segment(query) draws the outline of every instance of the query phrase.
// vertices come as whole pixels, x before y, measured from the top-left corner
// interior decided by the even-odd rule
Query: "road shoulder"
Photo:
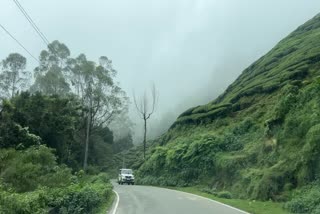
[[[119,202],[120,199],[118,194],[117,192],[113,190],[113,196],[114,194],[113,200],[111,205],[107,211],[106,214],[115,214],[117,210]]]
[[[270,201],[260,201],[252,200],[234,199],[230,199],[220,198],[213,195],[201,191],[195,187],[166,187],[169,189],[183,192],[188,193],[212,200],[216,202],[224,204],[224,205],[232,207],[236,209],[240,210],[245,213],[269,214],[271,213],[284,214],[289,214],[289,212],[284,209],[283,208],[283,203],[279,203]]]

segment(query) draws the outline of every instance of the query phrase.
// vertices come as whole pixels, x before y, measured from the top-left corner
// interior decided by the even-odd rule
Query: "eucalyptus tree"
[[[70,58],[70,52],[67,46],[57,41],[55,41],[48,45],[48,49],[41,52],[40,57],[40,64],[35,70],[35,82],[31,91],[39,91],[45,94],[75,94],[79,99],[83,108],[83,123],[79,131],[79,141],[83,141],[85,148],[83,166],[86,170],[88,163],[89,148],[90,138],[95,132],[97,133],[108,126],[115,116],[120,113],[127,102],[126,95],[114,80],[116,72],[113,68],[111,60],[104,56],[100,57],[98,63],[87,60],[86,56],[82,54],[75,58]]]
[[[127,99],[125,93],[114,80],[116,72],[113,68],[111,60],[104,56],[99,58],[99,64],[88,60],[84,54],[80,54],[78,57],[69,61],[69,66],[72,72],[72,76],[71,80],[74,92],[78,95],[83,104],[87,110],[86,114],[85,137],[84,169],[86,169],[88,164],[88,153],[91,135],[102,128],[108,126],[115,116],[121,112],[126,104]]]
[[[26,89],[26,88],[31,77],[31,73],[25,70],[26,68],[26,58],[18,53],[11,53],[7,58],[2,61],[2,69],[0,73],[0,87],[2,91],[2,93],[1,94],[8,98],[10,97],[12,98],[16,93],[19,89],[22,90]]]
[[[49,44],[47,50],[43,50],[40,54],[39,60],[40,62],[39,66],[35,68],[35,82],[32,87],[32,91],[39,91],[45,94],[51,95],[54,94],[65,94],[70,92],[70,85],[68,81],[70,74],[70,70],[68,65],[68,61],[70,57],[70,51],[66,45],[58,41],[54,41]]]

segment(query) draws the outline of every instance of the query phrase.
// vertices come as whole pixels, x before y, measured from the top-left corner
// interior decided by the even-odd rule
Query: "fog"
[[[112,59],[114,67],[118,72],[117,80],[131,98],[133,92],[140,94],[149,89],[152,83],[156,85],[159,96],[157,109],[149,124],[150,136],[154,137],[165,131],[181,112],[195,105],[203,104],[215,98],[249,65],[268,51],[280,40],[306,21],[320,12],[320,0],[214,0],[136,0],[89,0],[19,0],[22,5],[49,40],[58,40],[68,45],[73,57],[84,52],[91,60],[97,60],[99,56],[105,55]],[[0,24],[4,25],[36,58],[45,46],[15,5],[12,0],[0,0]],[[0,34],[1,59],[5,58],[10,52],[19,52],[28,58],[28,69],[32,69],[38,64],[7,35],[2,30]],[[136,133],[135,138],[137,143],[142,133],[141,123],[133,107],[130,107],[130,116],[136,125],[134,129]]]

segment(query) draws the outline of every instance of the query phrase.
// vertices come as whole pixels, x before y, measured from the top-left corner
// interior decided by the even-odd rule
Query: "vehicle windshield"
[[[132,174],[133,173],[131,169],[123,169],[122,171],[121,169],[121,174]]]

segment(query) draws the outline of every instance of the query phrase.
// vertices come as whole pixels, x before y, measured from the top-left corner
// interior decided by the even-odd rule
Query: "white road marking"
[[[177,192],[186,194],[197,197],[203,199],[211,201],[229,208],[243,213],[245,214],[249,214],[249,213],[244,211],[231,206],[225,204],[214,200],[212,199],[211,199],[201,196],[190,193],[185,192],[176,190],[168,189],[166,190],[168,190]],[[158,188],[160,187],[156,187],[154,188]]]
[[[119,194],[115,191],[114,190],[112,191],[116,194],[117,200],[116,198],[116,203],[114,207],[113,212],[110,214],[116,214],[117,209],[119,204],[120,199]]]

